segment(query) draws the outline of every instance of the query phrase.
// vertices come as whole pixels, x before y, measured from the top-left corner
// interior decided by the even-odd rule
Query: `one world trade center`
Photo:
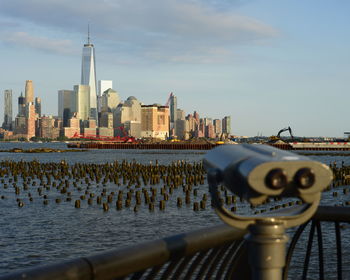
[[[90,43],[90,33],[88,28],[88,40],[86,44],[84,44],[83,50],[82,61],[81,84],[90,86],[90,108],[89,117],[97,122],[98,118],[97,103],[97,98],[96,79],[95,56],[94,45]]]

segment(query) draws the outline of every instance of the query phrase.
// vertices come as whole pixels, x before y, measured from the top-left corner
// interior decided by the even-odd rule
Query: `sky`
[[[232,134],[241,136],[276,135],[280,129],[290,126],[296,136],[330,136],[343,137],[343,131],[350,131],[349,111],[350,91],[350,1],[340,0],[141,0],[0,0],[0,91],[2,96],[5,89],[13,89],[13,111],[17,113],[17,98],[24,89],[26,80],[33,80],[35,96],[42,98],[42,113],[57,115],[57,91],[63,89],[73,89],[73,85],[80,84],[82,47],[87,40],[87,28],[89,23],[91,41],[95,47],[97,80],[113,80],[113,88],[118,91],[123,101],[132,95],[145,104],[166,104],[170,91],[178,97],[178,106],[188,114],[196,110],[202,117],[221,118],[230,114],[232,121]],[[0,123],[3,123],[3,95],[0,101]]]

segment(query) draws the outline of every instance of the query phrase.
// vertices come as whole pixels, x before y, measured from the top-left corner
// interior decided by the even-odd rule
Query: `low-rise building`
[[[74,114],[73,117],[68,120],[68,127],[63,127],[62,134],[62,136],[64,136],[68,138],[72,138],[76,136],[76,135],[80,135],[80,120],[77,115],[78,114]]]
[[[105,138],[110,138],[114,137],[114,130],[113,128],[103,127],[99,127],[98,130],[98,134],[102,139]]]
[[[150,137],[155,138],[166,139],[169,135],[169,106],[163,106],[156,104],[152,105],[141,105],[141,137]]]

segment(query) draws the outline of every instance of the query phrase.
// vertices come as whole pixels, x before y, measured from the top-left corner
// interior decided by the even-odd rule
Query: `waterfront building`
[[[214,119],[213,123],[214,125],[214,131],[217,136],[220,136],[222,133],[221,120],[219,119]]]
[[[136,138],[140,138],[141,136],[141,121],[133,121],[132,120],[124,122],[124,131],[128,134],[123,136],[132,136]]]
[[[203,121],[204,121],[204,125],[207,126],[210,124],[213,124],[213,122],[212,118],[204,118]]]
[[[41,98],[37,97],[35,99],[35,112],[38,116],[40,119],[41,115]]]
[[[86,85],[90,87],[89,98],[89,105],[88,116],[93,119],[97,120],[97,101],[96,78],[95,54],[94,45],[90,41],[90,34],[88,29],[88,39],[86,44],[84,44],[82,58],[81,82],[81,85]]]
[[[88,137],[86,136],[92,137],[96,137],[97,135],[97,124],[96,120],[92,119],[87,119],[89,120],[80,121],[80,131],[83,136],[84,137]]]
[[[116,91],[111,88],[109,88],[103,92],[101,99],[102,104],[101,105],[101,112],[114,112],[117,108],[117,107],[120,103],[121,102],[120,97],[117,91]]]
[[[63,120],[59,117],[54,117],[55,123],[54,121],[54,126],[56,129],[57,127],[60,132],[63,128]]]
[[[89,116],[90,102],[90,86],[86,85],[76,85],[74,86],[75,104],[75,108],[74,112],[77,112],[77,115],[80,120],[85,121],[89,119],[90,115]]]
[[[134,96],[130,96],[124,103],[119,104],[114,112],[113,117],[113,127],[116,128],[120,127],[124,127],[124,131],[127,135],[136,137],[140,137],[132,133],[137,132],[141,122],[141,104]],[[115,136],[125,136],[123,132],[119,129],[115,129]],[[128,125],[126,124],[128,121]]]
[[[105,91],[109,89],[112,89],[113,87],[113,81],[111,80],[99,80],[98,83],[98,91],[100,96],[102,96]]]
[[[24,117],[26,113],[26,104],[25,100],[26,100],[24,96],[23,98],[23,92],[21,92],[21,96],[19,96],[18,101],[18,116]]]
[[[98,135],[102,138],[106,137],[108,138],[112,138],[114,135],[114,130],[113,128],[103,127],[100,126],[98,129]]]
[[[98,93],[97,100],[98,112],[101,112],[102,106],[102,96],[103,92],[109,89],[112,89],[113,87],[113,81],[111,80],[99,80],[98,83]]]
[[[12,131],[7,130],[2,128],[0,128],[0,139],[8,140],[12,140],[14,138],[13,134],[14,136],[14,132]]]
[[[169,114],[169,106],[161,106],[157,104],[152,105],[141,105],[141,137],[150,137],[155,138],[166,139],[169,135],[169,125],[170,121]]]
[[[231,116],[225,116],[222,120],[222,132],[227,134],[228,135],[232,134],[231,133]]]
[[[181,109],[177,109],[176,114],[176,119],[174,120],[185,120],[185,111]]]
[[[59,127],[56,127],[55,124],[55,119],[51,116],[44,116],[39,119],[39,132],[38,136],[42,138],[57,139],[55,138],[59,137]]]
[[[27,131],[26,127],[27,125],[26,117],[24,114],[23,116],[19,115],[15,118],[15,124],[14,133],[17,135],[25,135]]]
[[[209,124],[205,126],[205,137],[208,138],[215,138],[216,136],[213,123],[209,122],[211,123],[207,123]]]
[[[196,138],[200,138],[205,137],[205,124],[203,119],[201,118],[200,117],[198,124],[197,122],[196,127],[194,132],[195,132],[194,134]]]
[[[97,124],[96,120],[92,119],[87,119],[89,120],[85,121],[86,125],[83,127],[87,128],[91,128],[95,129],[97,128]]]
[[[198,112],[194,111],[194,112],[193,116],[197,123],[198,125],[200,121],[200,116]]]
[[[12,120],[13,116],[12,109],[12,90],[10,89],[4,91],[4,121],[1,127],[7,130],[12,130]]]
[[[68,125],[67,127],[63,127],[62,134],[62,136],[64,136],[68,138],[72,138],[75,136],[80,135],[80,120],[77,113],[74,113],[70,119],[68,121]]]
[[[36,118],[35,110],[35,106],[33,102],[30,102],[26,104],[26,129],[27,139],[29,139],[35,136],[36,128],[35,124]]]
[[[76,109],[75,94],[73,90],[59,90],[58,93],[58,115],[63,121],[63,126],[66,127],[68,126],[68,121],[72,116]]]
[[[97,128],[95,127],[96,128],[88,127],[83,127],[82,129],[82,133],[83,137],[87,137],[96,138],[97,136]]]
[[[179,109],[177,109],[175,113],[174,122],[173,124],[174,125],[170,124],[170,136],[174,136],[182,139],[187,138],[187,136],[185,136],[186,132],[182,130],[186,128],[185,116],[185,112],[183,110]],[[180,126],[178,129],[177,124],[181,125]],[[171,118],[171,114],[170,112],[170,116]]]
[[[102,103],[102,96],[98,95],[97,96],[97,116],[98,120],[100,117],[99,113],[101,113]]]
[[[111,128],[113,128],[113,113],[111,112],[109,112],[105,111],[107,112],[102,112],[101,115],[100,123],[100,127]]]
[[[182,139],[185,140],[189,139],[190,135],[189,130],[189,121],[187,120],[177,119],[175,123],[175,135],[176,135],[178,139]]]
[[[169,99],[169,105],[170,119],[169,132],[170,136],[174,136],[176,135],[175,131],[175,127],[176,123],[175,124],[177,117],[177,97],[172,93],[171,92]]]
[[[191,135],[193,136],[193,132],[195,131],[196,127],[196,121],[193,116],[192,114],[188,114],[186,117],[186,121],[188,122],[188,129]]]

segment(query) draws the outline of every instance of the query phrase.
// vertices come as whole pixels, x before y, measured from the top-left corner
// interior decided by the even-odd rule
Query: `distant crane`
[[[287,128],[284,128],[279,131],[277,135],[278,138],[280,138],[280,134],[286,131],[289,131],[289,133],[292,139],[294,139],[294,137],[292,133],[292,131],[289,125]]]
[[[286,131],[288,131],[292,139],[294,139],[294,137],[292,133],[292,130],[290,126],[287,127],[282,129],[278,132],[277,136],[270,136],[269,139],[270,142],[274,142],[282,139],[280,137],[281,133],[282,133]]]
[[[169,96],[166,103],[165,104],[166,107],[168,107],[171,99],[171,97],[175,96],[173,94],[173,93],[172,91],[169,95]]]

